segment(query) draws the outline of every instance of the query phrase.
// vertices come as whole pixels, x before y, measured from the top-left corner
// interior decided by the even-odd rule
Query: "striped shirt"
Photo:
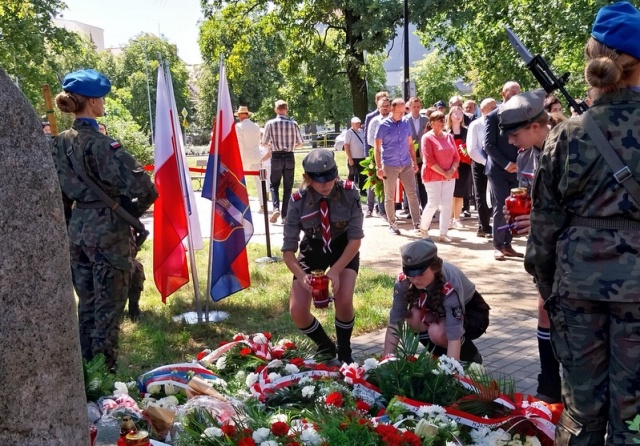
[[[293,152],[297,144],[302,144],[303,142],[299,127],[296,122],[282,115],[279,115],[266,123],[262,143],[263,144],[271,143],[272,151],[275,152]]]

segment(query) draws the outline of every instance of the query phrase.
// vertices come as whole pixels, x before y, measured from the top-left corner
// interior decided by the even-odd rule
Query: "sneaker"
[[[453,220],[452,221],[451,228],[454,229],[464,229],[464,225],[460,222],[460,220],[455,219]]]
[[[389,233],[391,234],[400,235],[400,231],[397,226],[398,225],[394,223],[389,226]]]
[[[443,243],[451,243],[452,241],[452,239],[445,235],[439,237],[439,241]]]
[[[415,226],[413,231],[413,235],[414,235],[422,237],[423,236],[422,231],[419,226]]]
[[[365,218],[371,218],[372,216],[372,212],[371,210],[367,210],[365,216]]]
[[[470,218],[471,217],[471,213],[470,212],[465,210],[464,212],[463,210],[462,216],[466,218]]]
[[[272,223],[276,223],[276,222],[280,216],[280,212],[278,209],[274,209],[274,210],[270,218],[270,222]]]

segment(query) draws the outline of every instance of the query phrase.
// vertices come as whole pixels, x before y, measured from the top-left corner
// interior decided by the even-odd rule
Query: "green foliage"
[[[169,63],[172,77],[177,108],[179,112],[184,108],[191,114],[191,105],[189,97],[188,75],[185,63],[177,56],[177,47],[167,41],[164,37],[160,38],[150,34],[140,34],[131,40],[125,45],[117,63],[113,63],[108,57],[105,61],[105,66],[109,71],[113,69],[111,80],[118,89],[125,90],[128,94],[121,94],[120,98],[139,127],[147,134],[150,130],[150,121],[149,98],[151,103],[151,116],[155,115],[157,72],[159,64],[158,57]],[[149,95],[147,91],[147,78],[148,82]]]
[[[447,102],[449,98],[457,93],[457,87],[455,86],[456,76],[449,63],[444,57],[440,56],[439,51],[436,50],[429,54],[423,59],[417,62],[411,69],[411,75],[416,84],[416,94],[421,100],[423,104],[432,104],[440,100]]]
[[[579,97],[584,95],[585,89],[582,71],[584,64],[582,50],[589,37],[590,28],[598,8],[608,3],[602,0],[590,0],[579,2],[572,2],[568,0],[554,0],[542,3],[531,0],[499,0],[488,2],[467,2],[423,0],[411,0],[412,19],[418,24],[423,45],[438,47],[452,68],[453,74],[474,85],[474,92],[478,97],[497,96],[506,81],[517,80],[525,91],[539,86],[518,55],[508,42],[504,28],[508,26],[517,34],[534,55],[541,54],[559,75],[566,70],[571,74],[570,93]]]
[[[633,420],[627,421],[626,420],[626,424],[629,426],[629,430],[636,432],[640,432],[640,415],[636,415],[636,416]],[[640,444],[640,438],[633,438],[633,442],[636,444]]]
[[[363,169],[360,172],[368,176],[362,188],[366,190],[372,186],[375,195],[379,200],[383,200],[384,192],[384,184],[382,180],[378,178],[377,173],[374,151],[374,149],[370,149],[369,152],[368,157],[360,161],[360,165]]]
[[[1,0],[0,5],[0,66],[6,70],[10,77],[16,80],[20,87],[32,104],[42,104],[41,84],[55,80],[47,64],[48,59],[53,55],[57,55],[66,50],[77,48],[78,40],[77,35],[55,26],[51,19],[66,6],[59,0]]]
[[[113,95],[105,97],[105,109],[108,111],[106,116],[99,120],[106,125],[109,135],[120,142],[124,148],[138,160],[143,165],[153,163],[153,153],[147,135],[141,131],[140,127],[134,120],[120,98],[129,94],[128,91],[115,90]]]
[[[116,380],[115,375],[109,372],[106,365],[104,355],[98,355],[90,361],[83,360],[83,371],[85,387],[85,393],[88,401],[97,401],[99,398],[112,393]]]

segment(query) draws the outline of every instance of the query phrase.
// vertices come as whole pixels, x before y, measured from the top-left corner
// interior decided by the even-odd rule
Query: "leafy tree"
[[[399,2],[384,0],[322,0],[318,1],[288,0],[243,0],[235,2],[220,0],[203,0],[203,9],[207,18],[201,28],[201,47],[204,55],[228,54],[227,63],[231,82],[235,62],[242,64],[242,58],[257,48],[250,45],[250,35],[257,33],[274,39],[273,52],[280,61],[277,68],[288,85],[281,86],[281,92],[296,92],[299,97],[287,97],[288,103],[295,104],[297,113],[302,117],[340,121],[352,113],[364,119],[368,107],[366,82],[368,67],[365,58],[365,53],[375,54],[382,50],[393,35],[401,17],[401,6]],[[214,27],[221,29],[228,36],[215,39],[207,30]],[[341,104],[342,98],[351,98],[351,107],[344,109]],[[265,64],[265,69],[272,69],[271,65]],[[333,106],[327,106],[328,101],[333,101]]]
[[[143,165],[153,163],[153,153],[149,142],[148,135],[142,131],[140,127],[131,116],[131,114],[125,106],[121,98],[127,99],[128,92],[124,92],[114,89],[114,95],[110,95],[105,98],[105,108],[108,112],[107,116],[101,118],[98,120],[106,125],[109,135],[120,142],[124,148],[136,158]]]
[[[64,49],[75,48],[77,41],[76,35],[54,25],[51,19],[66,6],[59,0],[1,0],[0,5],[0,66],[4,67],[8,74],[17,81],[20,87],[32,104],[42,104],[41,85],[47,76],[46,61],[50,54],[60,54]]]
[[[455,85],[456,78],[450,66],[445,58],[440,56],[439,51],[433,51],[423,59],[417,62],[411,70],[412,78],[415,79],[417,96],[421,98],[423,104],[432,104],[440,100],[448,101],[446,100],[455,94],[459,91]]]
[[[601,0],[588,0],[577,2],[562,0],[541,3],[530,0],[496,0],[489,2],[463,2],[447,0],[411,0],[412,18],[418,25],[423,43],[428,46],[432,45],[439,48],[453,68],[455,74],[474,84],[475,93],[479,96],[496,96],[505,82],[511,80],[517,80],[524,89],[538,88],[538,84],[508,41],[504,28],[508,26],[516,33],[533,54],[541,54],[559,74],[567,70],[571,75],[570,91],[577,96],[583,96],[585,89],[582,73],[584,62],[582,54],[583,47],[589,37],[591,25],[598,9],[609,2]]]
[[[119,88],[118,96],[135,121],[145,133],[150,131],[149,98],[151,102],[151,114],[154,115],[155,111],[158,57],[169,63],[172,77],[178,112],[184,108],[191,110],[188,85],[188,75],[185,63],[177,56],[177,47],[166,40],[150,34],[142,34],[130,40],[116,62],[107,58],[104,62],[107,69],[116,71],[112,74],[112,83]],[[147,90],[147,72],[148,76],[149,96]]]

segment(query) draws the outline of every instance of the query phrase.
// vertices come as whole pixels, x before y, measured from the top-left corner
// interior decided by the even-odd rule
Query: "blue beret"
[[[592,35],[594,39],[608,47],[640,59],[640,45],[638,45],[638,33],[640,30],[640,10],[627,1],[612,4],[601,8],[597,14],[592,30]]]
[[[110,92],[111,84],[108,78],[103,74],[92,69],[86,69],[73,72],[66,75],[62,84],[63,91],[74,93],[91,98],[100,98],[105,96]]]

